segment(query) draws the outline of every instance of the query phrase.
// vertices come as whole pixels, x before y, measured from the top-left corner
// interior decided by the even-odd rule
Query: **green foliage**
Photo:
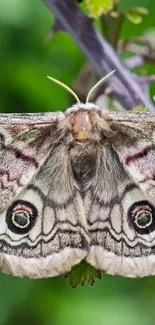
[[[16,26],[26,25],[29,23],[30,7],[28,2],[19,0],[9,1],[9,3],[5,0],[1,0],[0,5],[0,21],[9,25]]]
[[[142,7],[134,7],[136,8],[132,8],[128,10],[125,14],[129,21],[130,21],[135,24],[137,24],[141,23],[143,19],[143,15],[147,15],[148,14],[148,10],[146,8]]]
[[[95,280],[96,278],[101,279],[102,275],[101,271],[96,269],[83,260],[81,263],[73,267],[71,271],[65,276],[68,278],[69,278],[69,282],[72,287],[75,288],[80,284],[83,287],[86,282],[92,286],[95,282]]]
[[[135,24],[139,24],[143,21],[143,16],[148,14],[148,9],[142,6],[133,6],[129,2],[128,8],[125,8],[121,0],[85,0],[85,2],[88,8],[89,12],[89,16],[97,20],[99,19],[101,24],[103,33],[105,38],[107,39],[109,43],[111,43],[115,49],[117,49],[119,45],[119,39],[123,29],[125,21],[127,20],[131,23]]]
[[[90,16],[96,18],[100,17],[101,15],[106,13],[112,9],[114,4],[114,0],[85,0],[87,1],[87,5],[89,9],[90,13]]]
[[[140,106],[136,106],[138,107],[135,107],[131,110],[134,112],[141,112],[146,113],[144,112],[149,112],[149,109],[146,107],[144,108]]]
[[[117,11],[113,10],[110,12],[110,16],[113,18],[118,18],[120,13]]]

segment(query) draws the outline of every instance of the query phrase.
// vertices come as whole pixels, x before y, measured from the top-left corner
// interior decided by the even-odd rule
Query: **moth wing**
[[[143,191],[126,171],[117,154],[109,143],[103,149],[101,155],[98,159],[97,169],[91,186],[85,197],[85,206],[87,213],[88,228],[91,242],[87,261],[96,268],[113,275],[119,275],[127,277],[141,277],[155,274],[155,216],[154,207],[148,199],[148,195]],[[146,223],[144,227],[138,226],[136,217],[138,213],[143,212],[144,208],[149,212],[150,206],[152,215],[150,223]]]
[[[0,212],[7,207],[15,196],[20,193],[24,186],[28,184],[32,178],[39,170],[46,159],[53,146],[56,136],[57,115],[54,113],[43,113],[38,114],[0,114]]]
[[[85,214],[82,200],[73,178],[69,161],[67,149],[64,144],[57,144],[41,167],[39,171],[26,188],[15,198],[8,208],[0,214],[0,270],[5,273],[21,277],[38,278],[50,277],[69,272],[74,265],[79,263],[87,254],[89,237],[87,231]]]
[[[114,135],[110,140],[114,149],[118,154],[120,159],[124,165],[125,168],[129,173],[133,179],[150,197],[155,204],[155,114],[149,113],[130,113],[126,114],[124,113],[122,114],[108,114],[107,118],[110,128],[114,131]]]

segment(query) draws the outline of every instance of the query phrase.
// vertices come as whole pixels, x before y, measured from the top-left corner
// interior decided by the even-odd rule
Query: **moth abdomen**
[[[87,142],[75,145],[71,148],[70,153],[70,160],[73,173],[74,177],[75,177],[76,181],[78,181],[81,188],[83,188],[89,183],[91,183],[91,181],[95,174],[96,168],[97,147],[97,145],[96,145],[90,141],[87,141]]]

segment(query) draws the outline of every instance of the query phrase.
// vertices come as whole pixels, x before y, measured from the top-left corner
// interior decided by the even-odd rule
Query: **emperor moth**
[[[111,75],[111,73],[97,83],[89,93],[85,104],[81,103],[75,93],[68,87],[52,78],[72,93],[78,102],[65,112],[26,114],[0,114],[0,271],[20,277],[39,278],[55,276],[69,272],[74,265],[85,259],[96,268],[113,275],[119,275],[129,277],[141,277],[155,274],[155,115],[151,113],[123,113],[106,112],[93,103],[89,102],[90,95],[101,82]]]

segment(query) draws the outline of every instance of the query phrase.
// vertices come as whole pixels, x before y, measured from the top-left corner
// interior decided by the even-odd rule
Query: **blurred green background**
[[[51,75],[71,86],[86,59],[71,38],[63,33],[57,34],[49,44],[45,46],[44,41],[51,27],[53,20],[51,13],[41,0],[0,0],[0,112],[31,112],[63,110],[69,106],[71,100],[69,94],[49,81],[46,76]],[[65,325],[72,324],[77,325],[102,324],[109,325],[113,324],[118,325],[155,325],[155,278],[135,279],[127,279],[103,275],[101,281],[97,280],[93,288],[87,285],[73,289],[69,286],[68,280],[63,277],[41,280],[28,280],[15,278],[1,274],[0,279],[0,325],[16,325],[20,324],[39,325]],[[126,8],[133,5],[145,6],[150,13],[139,26],[126,22],[122,35],[123,38],[135,36],[141,36],[151,31],[151,35],[155,35],[155,0],[122,0],[122,5]],[[151,74],[155,73],[155,67],[146,65],[145,73]]]

